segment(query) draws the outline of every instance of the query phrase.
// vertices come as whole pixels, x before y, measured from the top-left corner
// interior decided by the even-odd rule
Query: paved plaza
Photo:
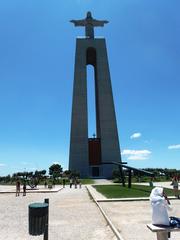
[[[97,207],[94,203],[90,198],[86,189],[83,185],[81,189],[70,189],[68,185],[66,188],[56,193],[27,193],[27,196],[23,197],[21,193],[21,197],[15,197],[15,193],[0,194],[0,240],[10,240],[14,239],[19,240],[38,240],[43,239],[43,236],[33,237],[28,235],[28,204],[35,202],[43,202],[45,198],[49,198],[50,207],[49,205],[50,214],[49,219],[50,219],[49,232],[49,240],[69,240],[73,239],[82,240],[90,239],[93,240],[97,239],[102,240],[116,239],[113,233],[107,224],[105,220]]]
[[[0,240],[10,240],[14,239],[19,240],[38,240],[43,239],[43,236],[33,237],[28,235],[28,204],[35,202],[43,202],[45,198],[49,198],[50,205],[49,240],[72,240],[70,239],[84,240],[88,239],[93,240],[115,240],[117,239],[101,213],[99,209],[89,195],[85,186],[76,189],[67,187],[63,190],[61,186],[57,186],[57,192],[51,193],[33,192],[29,193],[25,196],[15,197],[15,193],[0,193]],[[124,240],[156,240],[156,235],[146,228],[146,224],[151,223],[151,209],[149,201],[107,202],[98,202],[108,217],[109,218]],[[180,216],[180,200],[171,200],[173,208],[171,215],[175,216]],[[171,240],[180,239],[180,233],[172,233]],[[13,187],[0,186],[0,191],[4,190],[13,191]],[[94,196],[105,200],[102,196],[94,191]],[[170,186],[168,182],[164,185]]]
[[[149,230],[146,226],[147,224],[151,223],[151,209],[149,201],[133,201],[131,202],[101,202],[100,204],[103,209],[104,210],[120,233],[124,240],[156,240],[156,235]],[[171,200],[171,203],[173,207],[173,209],[171,213],[173,216],[180,216],[180,200]],[[176,233],[172,233],[171,236],[171,240],[179,240],[180,238],[180,232]]]

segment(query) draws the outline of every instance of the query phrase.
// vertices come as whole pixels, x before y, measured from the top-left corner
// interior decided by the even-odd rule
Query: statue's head
[[[92,18],[91,12],[89,10],[87,13],[87,18]]]

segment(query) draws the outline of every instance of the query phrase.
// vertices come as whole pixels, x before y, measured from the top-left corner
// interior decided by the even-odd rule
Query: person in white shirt
[[[154,187],[156,188],[152,189],[150,196],[150,200],[152,208],[152,224],[157,225],[164,225],[169,226],[170,224],[169,220],[168,211],[169,210],[171,209],[169,200],[162,187]]]

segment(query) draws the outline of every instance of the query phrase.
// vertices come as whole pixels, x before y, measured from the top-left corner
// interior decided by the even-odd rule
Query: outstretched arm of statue
[[[85,20],[72,20],[69,22],[74,23],[75,26],[85,26]]]
[[[103,27],[105,23],[106,24],[110,22],[106,20],[99,20],[93,19],[93,26],[99,27],[97,26],[99,26]]]

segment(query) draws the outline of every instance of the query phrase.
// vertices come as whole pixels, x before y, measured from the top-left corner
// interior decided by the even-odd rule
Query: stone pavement
[[[149,202],[147,201],[134,201],[132,202],[101,202],[99,203],[100,205],[106,213],[111,220],[111,221],[124,239],[127,240],[156,240],[156,238],[155,234],[150,231],[146,226],[149,223],[151,223],[151,207]],[[171,203],[173,207],[173,211],[169,214],[175,216],[180,216],[180,200],[172,200]],[[171,240],[179,240],[180,238],[180,233],[172,233],[172,235]]]
[[[28,236],[28,205],[33,202],[43,202],[45,198],[49,198],[50,206],[50,215],[49,240],[87,240],[115,240],[117,239],[96,205],[89,196],[85,186],[82,186],[82,189],[70,189],[69,186],[56,193],[28,193],[26,197],[21,196],[16,198],[14,193],[0,194],[0,240],[10,240],[14,239],[19,240],[38,240],[43,239],[43,236],[34,237]],[[146,228],[146,224],[151,223],[151,207],[149,201],[138,201],[124,202],[120,201],[116,202],[106,202],[105,197],[98,193],[90,185],[89,188],[95,199],[105,200],[98,203],[124,240],[156,240],[156,235]],[[170,215],[176,216],[180,216],[180,200],[171,200],[173,209]],[[180,233],[172,233],[171,240],[176,240],[180,239]],[[161,183],[162,186],[167,186],[171,187],[170,183]],[[0,189],[7,190],[5,186],[0,186]],[[103,184],[103,180],[96,182]],[[57,189],[62,188],[58,186]]]
[[[72,240],[70,239],[79,240],[97,240],[116,240],[116,238],[103,217],[99,210],[95,204],[90,198],[86,189],[83,185],[81,189],[68,188],[70,187],[66,185],[66,188],[56,193],[51,194],[49,193],[29,193],[24,198],[21,193],[21,197],[15,197],[15,194],[0,194],[0,240],[38,240],[43,239],[43,236],[33,237],[28,235],[28,204],[35,202],[43,202],[45,198],[49,198],[50,206],[49,208],[50,212],[49,240]]]
[[[156,234],[151,232],[146,226],[147,224],[151,223],[151,209],[150,202],[145,197],[146,201],[141,201],[134,199],[131,201],[125,201],[121,199],[114,201],[110,202],[106,201],[105,197],[95,190],[92,186],[88,186],[88,190],[89,189],[93,197],[98,203],[110,220],[113,225],[117,230],[120,234],[121,238],[125,240],[156,240]],[[171,200],[172,210],[169,214],[171,216],[175,216],[180,217],[180,200],[176,199]],[[162,182],[160,183],[154,183],[154,186],[160,186],[168,188],[172,188],[169,182]],[[171,234],[171,240],[180,240],[180,233],[176,232]],[[149,183],[140,183],[146,185]]]

